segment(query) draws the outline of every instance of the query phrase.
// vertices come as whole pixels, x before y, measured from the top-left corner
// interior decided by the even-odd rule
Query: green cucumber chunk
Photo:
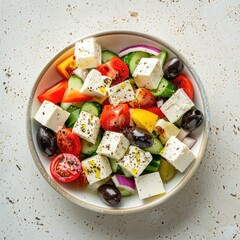
[[[150,56],[150,54],[145,52],[139,51],[134,52],[130,57],[129,55],[129,66],[130,74],[132,75],[137,66],[142,58],[149,58]]]
[[[120,169],[121,170],[119,171],[123,173],[125,177],[130,178],[133,176],[124,168],[118,165]]]
[[[82,105],[81,110],[89,113],[95,116],[99,116],[102,110],[102,107],[100,103],[96,102],[86,102]]]
[[[116,55],[116,54],[108,50],[104,50],[103,52],[102,50],[102,63],[104,63],[108,61],[112,58],[118,55]]]
[[[157,137],[153,137],[153,145],[151,147],[143,149],[146,151],[151,153],[152,154],[159,154],[160,152],[163,148],[163,146],[161,142]]]
[[[153,159],[149,164],[144,170],[145,173],[149,173],[156,172],[160,169],[159,168],[161,160],[159,159]]]
[[[176,86],[169,81],[164,78],[162,78],[157,88],[158,89],[152,90],[149,91],[156,97],[170,98],[177,90],[178,89],[177,86]]]
[[[74,110],[71,109],[71,113],[69,110],[70,114],[65,124],[66,127],[69,128],[73,128],[73,127],[79,116],[81,109],[76,107],[77,108]],[[75,107],[76,106],[70,106],[67,110],[71,107]]]
[[[60,106],[63,110],[67,110],[70,106],[75,106],[79,108],[81,107],[83,103],[81,102],[62,102],[61,101]]]
[[[161,65],[163,67],[166,61],[168,54],[166,51],[161,51],[160,54],[152,56],[150,57],[153,58],[158,58]]]
[[[120,192],[122,197],[126,197],[131,196],[132,192],[123,188],[119,187],[118,188]]]
[[[81,87],[82,87],[83,83],[82,79],[74,75],[71,75],[69,79],[68,80],[68,88],[72,88],[77,90],[80,91]]]
[[[103,135],[103,131],[101,130],[100,130],[96,141],[95,144],[89,142],[83,139],[81,139],[81,143],[82,147],[81,153],[85,154],[89,156],[89,155],[93,155],[96,151],[101,141]]]
[[[129,53],[125,55],[121,58],[128,67],[129,67],[129,62],[131,58],[131,57],[134,53],[135,52],[130,52],[132,53]]]
[[[111,166],[113,172],[116,173],[118,169],[118,164],[116,160],[112,158],[109,158],[109,162]]]

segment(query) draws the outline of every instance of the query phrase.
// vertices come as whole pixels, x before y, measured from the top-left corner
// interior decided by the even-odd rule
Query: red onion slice
[[[151,46],[145,45],[133,45],[135,46],[131,46],[121,50],[120,52],[119,50],[118,56],[121,57],[129,53],[137,51],[141,51],[149,53],[150,54],[157,55],[162,51],[159,49]]]
[[[186,145],[187,145],[189,149],[191,149],[197,141],[195,138],[190,137],[186,137],[181,141]]]

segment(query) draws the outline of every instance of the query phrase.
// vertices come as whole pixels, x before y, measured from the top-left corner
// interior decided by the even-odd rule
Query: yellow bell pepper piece
[[[70,74],[74,69],[78,68],[77,67],[74,55],[72,55],[66,59],[58,65],[57,66],[56,68],[58,72],[61,76],[66,78],[67,80],[70,76]]]
[[[142,109],[134,109],[132,112],[131,116],[133,120],[138,127],[146,130],[151,133],[152,133],[155,127],[156,123],[158,119],[158,116],[155,114],[149,111]]]

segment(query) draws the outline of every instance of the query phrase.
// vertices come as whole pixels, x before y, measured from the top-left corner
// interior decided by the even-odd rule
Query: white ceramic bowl
[[[27,135],[30,149],[34,160],[40,172],[51,186],[62,195],[71,201],[80,206],[91,210],[108,214],[127,214],[142,211],[158,205],[162,203],[171,197],[181,189],[191,178],[197,169],[203,157],[207,141],[209,129],[209,109],[206,94],[203,86],[198,76],[189,62],[178,52],[172,47],[160,39],[149,35],[135,32],[125,31],[108,31],[86,36],[82,38],[95,37],[103,50],[106,49],[117,53],[122,49],[131,45],[142,44],[148,45],[167,50],[170,57],[175,55],[180,57],[184,63],[184,72],[193,83],[194,91],[194,101],[196,105],[204,114],[205,120],[201,127],[194,132],[194,136],[198,139],[192,150],[196,156],[194,163],[182,174],[178,172],[174,179],[165,185],[166,191],[166,195],[153,197],[145,200],[140,200],[137,194],[130,197],[123,198],[119,207],[111,207],[102,202],[98,195],[87,189],[89,188],[82,189],[73,184],[62,184],[54,181],[51,176],[49,170],[50,160],[42,153],[37,144],[36,139],[36,135],[39,125],[33,118],[40,105],[36,97],[46,89],[61,79],[54,67],[65,58],[73,53],[74,43],[65,48],[49,61],[45,68],[41,72],[32,90],[28,106],[27,119]]]

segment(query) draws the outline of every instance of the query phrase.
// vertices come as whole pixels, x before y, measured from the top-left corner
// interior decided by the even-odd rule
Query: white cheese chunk
[[[78,67],[83,69],[90,68],[94,68],[101,64],[101,47],[96,41],[94,38],[87,38],[89,39],[84,39],[76,43],[75,46],[74,55],[76,59],[76,63]]]
[[[83,111],[82,110],[78,118],[73,127],[73,128],[72,132],[76,134],[82,138],[83,139],[94,144],[95,144],[99,132],[100,126],[100,119],[97,117],[87,112]]]
[[[167,142],[165,145],[165,146],[161,152],[160,151],[160,155],[164,158],[177,169],[181,172],[184,172],[186,169],[191,163],[195,158],[194,154],[191,152],[187,146],[176,138],[177,137],[172,136]]]
[[[109,78],[105,76],[102,76],[100,72],[94,69],[92,69],[88,74],[85,79],[82,87],[81,88],[80,92],[90,96],[98,98],[102,98],[107,94],[107,90],[111,84],[112,80]]]
[[[135,178],[135,182],[138,194],[140,199],[145,199],[154,196],[162,194],[165,194],[166,191],[165,190],[159,172],[155,172],[153,173],[145,174]]]
[[[161,65],[158,59],[156,58],[142,58],[136,68],[133,73],[133,75],[135,82],[138,87],[143,87],[152,90],[157,88],[163,75],[163,70]]]
[[[109,131],[106,131],[104,134],[102,139],[98,147],[97,152],[99,154],[107,156],[114,159],[119,160],[123,157],[126,152],[127,151],[130,144],[127,138],[121,133]]]
[[[70,114],[70,113],[64,110],[58,106],[53,103],[49,101],[45,100],[41,105],[39,109],[35,115],[34,118],[36,120],[44,126],[56,132],[64,126],[65,122],[68,118]]]
[[[194,104],[190,98],[188,96],[183,89],[178,89],[160,108],[169,121],[173,123],[180,119],[182,115],[192,108],[194,105]]]
[[[83,169],[89,183],[90,184],[92,184],[108,177],[112,172],[111,166],[107,157],[105,156],[99,155],[95,155],[95,156],[85,159],[81,162],[82,164]]]
[[[136,146],[130,145],[129,149],[126,154],[120,162],[119,160],[119,165],[128,171],[132,176],[137,177],[142,173],[147,166],[152,160],[152,156],[149,152],[145,152],[145,151]]]
[[[159,119],[156,124],[155,127],[155,131],[158,135],[163,145],[164,144],[165,144],[171,136],[177,136],[179,134],[180,130],[180,129],[175,126],[174,124],[164,120],[165,119]]]
[[[115,106],[121,103],[123,103],[131,101],[135,99],[135,94],[131,84],[129,80],[127,80],[123,82],[112,87],[107,90],[109,97],[109,102]]]

